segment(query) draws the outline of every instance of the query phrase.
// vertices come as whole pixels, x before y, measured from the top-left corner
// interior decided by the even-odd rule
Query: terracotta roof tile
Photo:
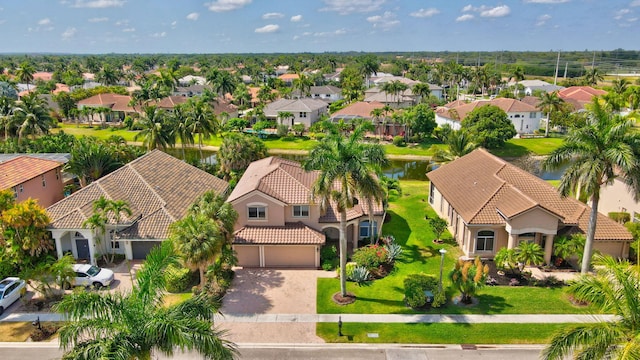
[[[384,108],[385,104],[378,102],[367,102],[359,101],[352,104],[342,109],[337,111],[331,115],[332,118],[349,117],[359,117],[367,119],[371,118],[371,111],[375,109],[379,109]]]
[[[263,244],[286,245],[321,245],[325,243],[325,238],[324,234],[307,226],[300,222],[296,223],[286,223],[285,226],[246,226],[236,231],[233,244]]]
[[[498,210],[509,219],[531,209],[539,207],[557,216],[565,225],[578,227],[582,232],[586,232],[589,215],[589,207],[573,198],[560,196],[555,188],[541,179],[503,160],[492,155],[482,148],[428,173],[428,177],[447,200],[456,210],[467,224],[504,224],[505,220],[499,215]],[[596,240],[632,240],[631,235],[623,226],[604,216],[599,216],[597,230],[595,236]]]
[[[0,163],[0,190],[8,189],[32,179],[54,169],[61,167],[63,164],[55,161],[42,159],[26,156],[21,156],[10,160]]]

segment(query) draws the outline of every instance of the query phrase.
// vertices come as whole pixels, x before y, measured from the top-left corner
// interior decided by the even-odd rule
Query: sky
[[[501,1],[415,0],[119,0],[0,0],[0,53],[67,53],[90,54],[117,53],[274,53],[363,51],[368,52],[397,51],[531,51],[640,49],[640,0],[505,0]]]

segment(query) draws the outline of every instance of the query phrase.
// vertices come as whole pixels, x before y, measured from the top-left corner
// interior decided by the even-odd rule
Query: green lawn
[[[344,336],[339,337],[337,323],[317,323],[315,333],[329,343],[387,343],[442,344],[546,344],[553,333],[568,326],[572,324],[460,324],[438,323],[405,324],[393,323],[343,323],[342,332]],[[378,334],[378,337],[369,337],[368,334]]]
[[[352,304],[340,307],[331,300],[331,295],[339,291],[339,280],[335,278],[326,278],[318,279],[317,292],[317,313],[353,313],[400,314],[417,312],[404,305],[403,279],[409,274],[422,272],[439,278],[440,258],[439,249],[444,247],[448,251],[445,257],[443,284],[447,290],[447,295],[449,299],[460,294],[451,288],[446,274],[453,266],[454,262],[461,254],[460,250],[450,242],[438,246],[432,242],[435,237],[424,215],[435,216],[427,201],[428,193],[428,183],[420,181],[401,181],[403,192],[402,197],[391,202],[388,214],[391,220],[383,225],[383,234],[392,234],[405,250],[402,257],[397,263],[393,273],[366,286],[359,286],[352,282],[347,283],[348,290],[356,294],[357,300]],[[449,302],[449,306],[432,311],[437,313],[515,314],[542,313],[552,314],[567,313],[584,313],[592,309],[572,306],[562,288],[504,287],[483,287],[478,294],[479,305],[470,307],[460,307]],[[451,236],[447,233],[444,238]]]
[[[508,140],[504,147],[504,148],[492,150],[490,151],[495,155],[501,157],[519,157],[531,153],[535,155],[548,155],[562,144],[563,138],[553,137],[548,138],[537,138],[515,139]]]

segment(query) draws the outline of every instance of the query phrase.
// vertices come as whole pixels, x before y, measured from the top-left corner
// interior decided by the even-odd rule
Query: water
[[[391,160],[389,166],[383,169],[383,174],[388,177],[401,180],[427,180],[426,173],[437,168],[438,165],[429,160]],[[539,170],[534,173],[545,180],[555,180],[559,179],[564,171],[564,167],[562,169],[554,171],[543,171]],[[188,162],[193,163],[197,162],[200,156],[197,148],[193,149],[186,149],[185,151]],[[204,163],[215,164],[217,161],[214,151],[209,151],[203,150]],[[281,154],[280,157],[291,160],[301,162],[306,159],[306,155]],[[178,158],[182,159],[182,152],[180,148],[166,150],[168,153]]]

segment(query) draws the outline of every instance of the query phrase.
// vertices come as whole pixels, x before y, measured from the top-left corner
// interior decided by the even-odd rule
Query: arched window
[[[494,250],[494,245],[495,235],[494,231],[488,230],[483,230],[478,232],[476,239],[476,251],[484,251],[488,252]]]
[[[525,233],[518,235],[518,245],[523,242],[535,242],[535,233],[533,232],[529,232],[531,233]]]
[[[370,237],[369,230],[369,221],[367,220],[368,221],[363,221],[360,223],[359,232],[359,238],[361,239]],[[373,233],[374,235],[378,233],[377,230],[377,223],[378,222],[374,221],[373,226]]]

